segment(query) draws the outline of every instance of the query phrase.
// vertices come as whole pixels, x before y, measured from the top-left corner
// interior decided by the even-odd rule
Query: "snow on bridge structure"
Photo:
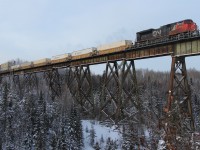
[[[138,95],[138,88],[134,60],[139,59],[144,59],[154,57],[160,57],[170,55],[172,56],[171,71],[168,93],[167,102],[164,111],[166,114],[162,124],[166,131],[169,143],[173,143],[172,135],[176,134],[184,128],[187,128],[188,132],[193,131],[194,129],[194,121],[192,116],[191,97],[190,89],[187,78],[187,73],[185,59],[187,57],[200,54],[200,35],[187,35],[189,36],[178,37],[168,40],[158,40],[153,43],[144,43],[138,46],[136,45],[123,51],[108,54],[92,56],[83,59],[71,60],[35,67],[13,71],[8,71],[0,72],[0,79],[7,78],[11,79],[18,89],[20,89],[21,80],[23,80],[28,89],[33,87],[37,88],[39,80],[41,80],[41,76],[37,75],[43,73],[43,77],[47,82],[51,92],[52,98],[59,97],[62,93],[62,82],[66,82],[72,96],[77,103],[82,107],[83,111],[93,114],[94,116],[98,113],[102,113],[109,119],[118,123],[122,122],[125,118],[128,119],[134,116],[128,108],[132,106],[137,109],[141,117],[139,121],[141,124],[142,120],[142,111],[141,102]],[[100,99],[101,103],[97,106],[94,101],[92,79],[90,69],[91,65],[101,64],[106,63],[105,71],[102,77]],[[171,112],[180,113],[181,117],[177,126],[170,122]],[[64,70],[65,74],[66,80],[62,80],[60,76],[60,70]],[[106,109],[108,104],[112,105],[116,108],[112,110]],[[127,80],[130,85],[129,89],[124,85]],[[115,85],[111,85],[111,81],[115,83]],[[179,110],[176,109],[178,104]],[[176,130],[174,132],[174,125]],[[112,86],[112,92],[110,89]],[[180,103],[174,103],[178,101]]]

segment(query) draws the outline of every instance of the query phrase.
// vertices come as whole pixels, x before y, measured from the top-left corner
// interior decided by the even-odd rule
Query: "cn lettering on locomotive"
[[[157,37],[161,36],[162,31],[160,30],[154,30],[152,34],[154,36],[152,37]]]

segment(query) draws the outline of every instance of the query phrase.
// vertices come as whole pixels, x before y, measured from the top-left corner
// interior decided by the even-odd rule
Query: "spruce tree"
[[[80,116],[77,111],[76,108],[72,107],[71,110],[70,114],[69,129],[70,141],[70,145],[71,149],[73,147],[74,150],[77,150],[82,149],[83,145],[83,141],[82,128],[80,117]]]
[[[60,129],[60,134],[59,138],[58,149],[65,150],[66,150],[71,148],[72,150],[73,146],[69,144],[71,144],[70,142],[72,141],[68,138],[70,137],[69,126],[69,120],[67,115],[65,111],[63,110],[61,118]]]
[[[95,126],[91,125],[90,136],[90,144],[93,148],[95,141],[96,133],[94,129],[94,127]]]
[[[41,91],[40,94],[37,105],[37,141],[36,148],[39,149],[45,149],[45,145],[46,137],[45,138],[46,132],[46,126],[45,122],[46,116],[46,105],[45,101],[43,97],[43,93]]]

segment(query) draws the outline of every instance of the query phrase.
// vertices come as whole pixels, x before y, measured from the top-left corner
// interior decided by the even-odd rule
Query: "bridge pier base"
[[[169,91],[167,104],[164,110],[166,113],[166,123],[168,124],[165,124],[166,128],[166,141],[170,146],[175,145],[177,146],[179,142],[183,144],[184,143],[183,147],[187,147],[189,144],[190,139],[189,139],[191,134],[194,130],[194,124],[192,112],[191,97],[191,93],[187,78],[187,72],[186,68],[185,57],[172,57],[171,72],[170,76]],[[182,139],[182,142],[178,141]],[[178,137],[181,138],[177,140]]]

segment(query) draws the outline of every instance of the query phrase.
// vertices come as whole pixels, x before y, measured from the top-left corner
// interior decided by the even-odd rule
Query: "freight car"
[[[131,40],[121,40],[123,41],[116,42],[109,44],[102,45],[98,47],[97,46],[98,54],[99,55],[100,55],[112,53],[122,51],[126,49],[127,48],[131,47],[133,44]]]
[[[21,69],[21,65],[13,65],[12,67],[11,65],[11,70],[16,71],[20,69]]]
[[[11,63],[10,62],[6,62],[6,63],[1,64],[1,71],[6,71],[10,69],[11,65]]]
[[[168,38],[172,36],[180,34],[180,35],[185,33],[188,32],[192,32],[197,31],[197,27],[196,23],[195,23],[190,19],[186,19],[188,20],[185,20],[169,24],[159,27],[161,28],[155,29],[150,29],[138,32],[137,32],[136,36],[137,36],[136,40],[136,44],[139,44],[145,42],[152,41],[156,39],[164,38]]]
[[[33,62],[24,62],[26,63],[22,63],[20,66],[20,69],[27,69],[33,67]]]
[[[97,55],[97,48],[96,47],[92,47],[92,48],[83,49],[81,50],[75,51],[71,53],[72,59],[73,60],[85,58],[90,57],[96,55]]]
[[[33,66],[36,67],[42,66],[46,65],[51,64],[51,59],[47,58],[43,58],[45,59],[41,59],[39,60],[33,61]]]
[[[64,54],[53,56],[51,59],[51,63],[58,63],[70,60],[72,59],[72,57],[70,53],[66,53],[68,54]]]

